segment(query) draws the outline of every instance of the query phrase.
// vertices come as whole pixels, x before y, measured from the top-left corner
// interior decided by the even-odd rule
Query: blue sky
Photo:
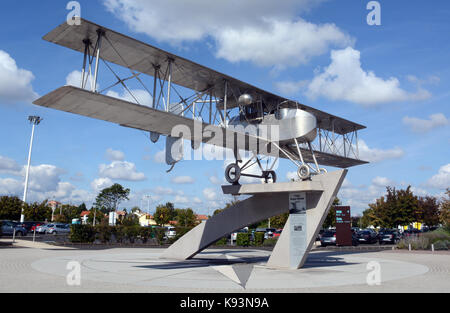
[[[432,6],[416,0],[380,1],[382,26],[369,26],[366,21],[368,0],[311,0],[257,1],[223,1],[189,0],[185,1],[93,0],[80,2],[82,17],[270,91],[367,126],[360,134],[362,156],[372,164],[351,169],[340,194],[344,204],[352,205],[354,213],[360,213],[376,198],[384,194],[386,184],[402,188],[412,185],[418,195],[443,195],[445,188],[450,187],[450,130],[449,88],[450,70],[449,61],[450,5],[446,0]],[[151,144],[144,133],[112,124],[33,106],[32,100],[66,84],[70,73],[81,68],[83,55],[43,41],[42,36],[64,21],[69,12],[66,8],[67,1],[18,1],[3,2],[1,12],[0,43],[0,194],[22,195],[24,174],[31,128],[27,121],[29,115],[39,115],[45,119],[37,129],[33,154],[29,201],[51,198],[72,203],[91,202],[99,188],[117,181],[132,190],[131,201],[122,206],[147,205],[142,195],[152,195],[151,211],[156,204],[172,201],[179,207],[192,207],[199,213],[210,213],[230,199],[221,194],[220,185],[223,181],[223,161],[185,161],[177,165],[172,173],[166,174],[167,166],[159,161],[164,143]],[[278,171],[279,179],[286,181],[295,170],[288,161],[281,161]],[[100,79],[100,85],[107,86],[110,81]]]

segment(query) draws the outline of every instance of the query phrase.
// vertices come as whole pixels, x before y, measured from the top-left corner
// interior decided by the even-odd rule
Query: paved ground
[[[266,251],[246,249],[234,250],[207,250],[191,261],[183,262],[158,259],[163,249],[150,249],[142,248],[130,249],[84,250],[57,248],[41,243],[35,245],[29,242],[20,241],[14,248],[0,248],[0,292],[173,292],[250,292],[254,293],[265,292],[450,292],[450,253],[446,252],[425,253],[400,251],[367,252],[327,251],[317,251],[310,254],[305,268],[295,271],[272,269],[264,267],[270,253]],[[72,287],[67,284],[68,262],[76,261],[81,267],[81,287]],[[367,277],[372,270],[367,267],[371,261],[380,266],[381,282],[380,286],[368,286]]]

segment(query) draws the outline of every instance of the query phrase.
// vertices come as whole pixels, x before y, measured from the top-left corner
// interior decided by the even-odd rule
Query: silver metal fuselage
[[[270,114],[265,116],[262,122],[258,123],[254,123],[250,121],[243,120],[232,120],[229,125],[230,128],[234,128],[238,133],[240,129],[244,128],[246,133],[273,141],[277,141],[281,144],[286,144],[292,142],[296,139],[300,143],[313,142],[317,136],[317,120],[315,116],[303,110],[290,108],[279,109],[276,114]],[[263,129],[271,126],[278,127],[279,134],[279,138],[273,138],[273,133],[271,138],[267,138],[267,131]]]

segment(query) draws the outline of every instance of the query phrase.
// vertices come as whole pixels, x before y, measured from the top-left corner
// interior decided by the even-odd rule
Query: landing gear
[[[268,183],[276,183],[277,179],[277,176],[275,171],[266,171],[262,173],[264,174],[263,175],[265,180],[266,185]]]
[[[226,168],[225,173],[225,177],[228,183],[233,184],[239,184],[239,180],[243,177],[248,177],[262,179],[264,180],[266,184],[269,183],[276,183],[277,179],[277,176],[275,171],[264,171],[263,170],[262,175],[254,175],[250,174],[242,173],[242,169],[236,164],[231,164]]]
[[[227,181],[231,184],[237,184],[239,181],[241,177],[241,168],[236,164],[230,164],[226,169],[225,173],[225,177]]]
[[[311,177],[311,173],[310,168],[306,165],[301,165],[298,169],[297,173],[299,178],[303,180],[306,180],[310,178]]]
[[[232,164],[228,165],[225,171],[225,177],[227,182],[235,185],[239,184],[239,180],[243,177],[247,177],[259,179],[263,180],[266,184],[271,183],[276,183],[277,179],[276,173],[273,169],[278,158],[274,161],[272,166],[269,168],[269,161],[267,161],[267,167],[268,168],[264,169],[259,158],[256,153],[253,153],[253,157],[248,160],[244,165],[241,166],[238,164],[243,163],[239,155],[235,152],[236,158],[236,162]],[[257,164],[261,171],[261,175],[258,175],[245,173],[246,170],[256,164]]]

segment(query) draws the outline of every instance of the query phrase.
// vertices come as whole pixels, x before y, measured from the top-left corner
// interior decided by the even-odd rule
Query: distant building
[[[87,223],[88,217],[90,213],[90,211],[84,211],[80,214],[81,220],[83,225],[86,225]]]
[[[140,217],[138,214],[139,220],[139,222],[140,226],[145,227],[155,226],[157,225],[156,221],[155,221],[153,216],[149,214],[142,214],[141,212]]]
[[[205,215],[196,215],[197,221],[199,223],[205,223],[208,219],[209,221],[209,217]]]

